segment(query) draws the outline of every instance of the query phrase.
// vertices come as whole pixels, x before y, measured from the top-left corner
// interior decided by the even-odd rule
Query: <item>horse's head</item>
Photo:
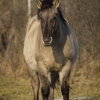
[[[39,9],[38,12],[38,17],[41,22],[42,36],[42,40],[44,45],[51,45],[51,44],[53,40],[53,36],[56,30],[57,26],[57,9],[59,5],[59,0],[53,0],[55,1],[51,0],[47,0],[49,1],[47,3],[46,0],[41,0],[43,1],[38,0],[37,5]]]

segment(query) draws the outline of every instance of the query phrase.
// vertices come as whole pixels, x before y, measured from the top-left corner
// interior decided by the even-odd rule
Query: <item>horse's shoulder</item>
[[[37,15],[36,15],[30,19],[27,24],[27,29],[26,27],[27,31],[28,32],[32,26],[33,25],[34,25],[36,21],[38,21]]]

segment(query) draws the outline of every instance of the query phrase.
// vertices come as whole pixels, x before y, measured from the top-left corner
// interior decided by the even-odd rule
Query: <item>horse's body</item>
[[[54,100],[53,91],[53,90],[55,86],[56,79],[59,78],[60,83],[61,87],[61,90],[63,97],[64,100],[69,100],[69,78],[71,69],[78,55],[78,45],[77,40],[73,31],[69,25],[64,19],[62,20],[60,16],[57,16],[57,23],[58,23],[56,32],[53,36],[53,38],[52,43],[48,46],[49,45],[44,45],[42,38],[42,33],[43,31],[41,27],[41,22],[38,17],[39,16],[34,16],[29,22],[27,27],[27,31],[25,39],[24,48],[24,53],[25,59],[28,65],[34,72],[33,71],[32,82],[33,82],[32,84],[34,91],[34,96],[35,94],[34,100],[38,100],[38,95],[39,83],[40,81],[42,93],[43,99],[44,100]],[[63,22],[64,21],[66,22]]]

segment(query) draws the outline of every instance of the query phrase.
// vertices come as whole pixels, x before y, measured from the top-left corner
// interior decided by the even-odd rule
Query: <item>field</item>
[[[33,91],[32,91],[30,79],[17,78],[17,79],[9,77],[0,77],[0,100],[33,100]],[[57,90],[55,95],[58,97],[60,96],[58,96],[59,92],[58,94]],[[41,99],[41,96],[40,97]]]
[[[14,79],[16,78],[6,77],[0,77],[0,100],[33,100],[33,92],[31,87],[30,80],[29,78],[25,79],[21,78],[18,78]],[[94,84],[90,84],[89,86],[87,86],[85,84],[80,88],[81,87],[72,86],[72,89],[70,91],[70,96],[71,98],[84,97],[89,97],[93,98],[90,100],[100,100],[100,84],[98,83]],[[59,90],[56,86],[57,89],[55,91],[55,98],[61,98],[61,95]],[[41,96],[40,97],[41,99]]]
[[[0,99],[9,100],[25,100],[29,99],[32,100],[32,90],[29,83],[29,79],[28,81],[26,81],[22,79],[18,80],[20,79],[16,79],[12,78],[14,79],[10,78],[6,77],[7,78],[1,77],[0,80]]]

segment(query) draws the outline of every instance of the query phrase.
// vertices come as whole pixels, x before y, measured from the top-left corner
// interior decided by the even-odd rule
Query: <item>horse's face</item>
[[[55,10],[50,9],[46,9],[48,10],[45,10],[39,13],[40,20],[41,22],[42,36],[43,44],[46,45],[51,45],[51,44],[53,40],[53,36],[55,33],[57,26],[57,18]]]

